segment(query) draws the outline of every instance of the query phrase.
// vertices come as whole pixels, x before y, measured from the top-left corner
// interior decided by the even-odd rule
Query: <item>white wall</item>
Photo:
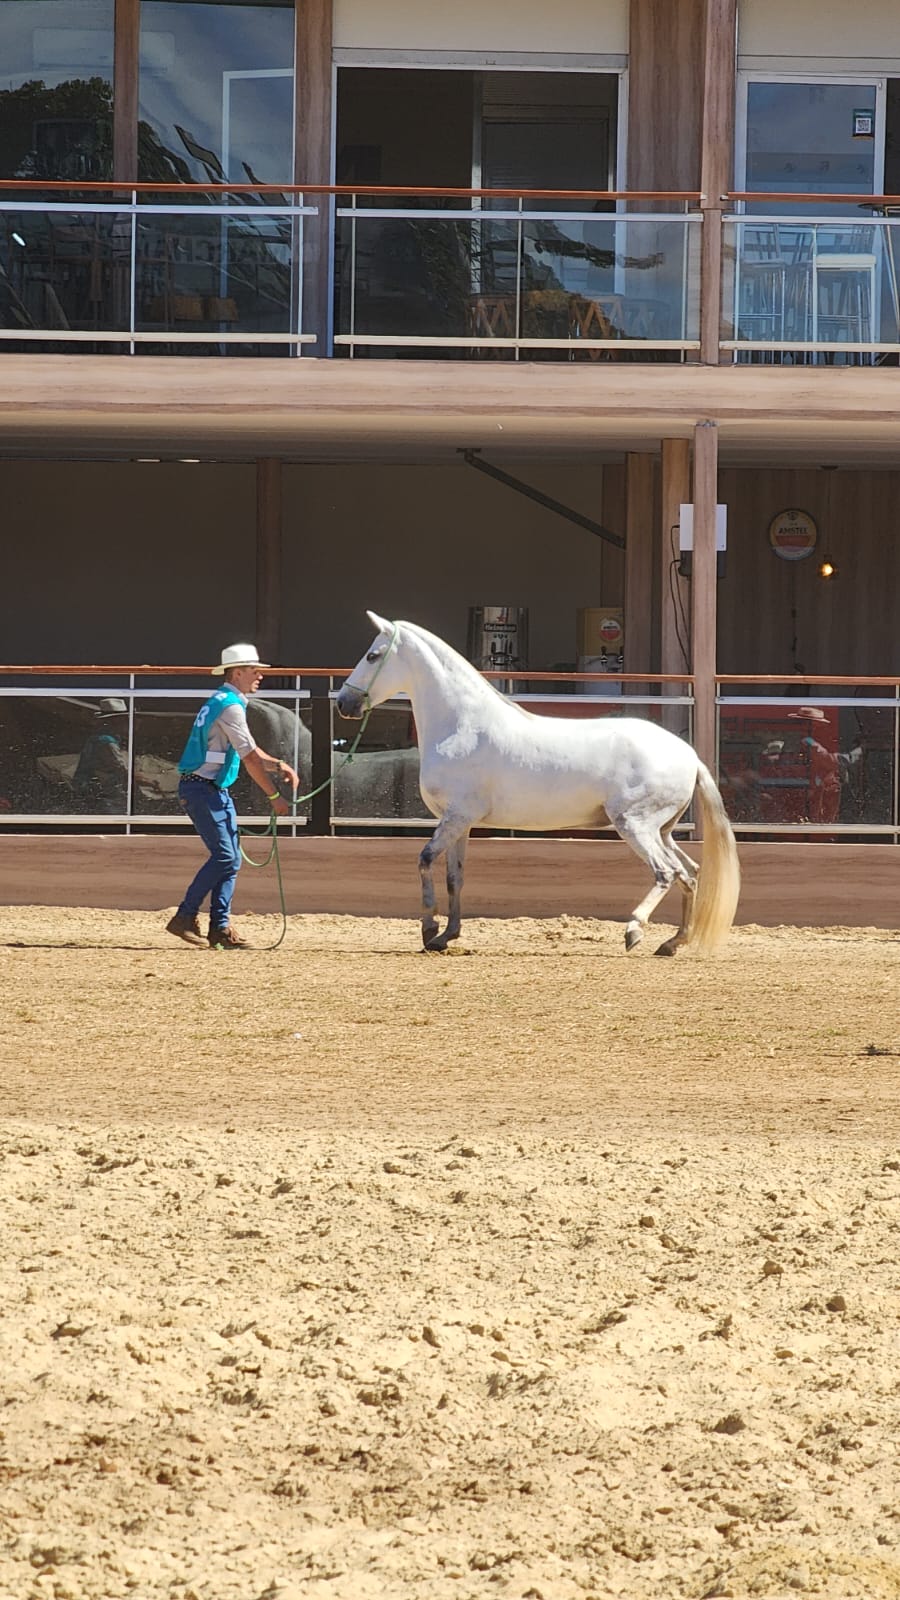
[[[254,466],[110,463],[6,462],[0,464],[0,495],[3,507],[3,582],[0,586],[0,653],[6,663],[191,664],[217,659],[223,642],[253,634],[255,624],[256,487]]]
[[[352,666],[369,641],[366,609],[421,622],[465,650],[469,605],[508,604],[530,607],[531,664],[536,670],[575,657],[575,610],[581,606],[620,603],[622,557],[595,537],[464,465],[441,466],[286,466],[283,485],[282,661],[295,665]],[[255,635],[255,470],[253,464],[9,463],[0,464],[4,544],[3,582],[0,586],[0,654],[6,663],[197,664],[217,659],[223,643]],[[506,462],[507,469],[584,514],[602,522],[602,467],[586,463]]]
[[[577,607],[617,603],[618,596],[603,590],[604,545],[597,537],[463,464],[446,467],[347,465],[286,468],[284,487],[284,550],[283,657],[293,663],[352,665],[367,646],[371,633],[365,610],[421,623],[464,652],[469,606],[489,604],[526,605],[530,611],[530,664],[536,671],[575,657],[575,614]],[[580,462],[552,465],[535,461],[504,462],[505,470],[602,523],[602,467]],[[622,560],[612,550],[612,568]]]
[[[552,6],[544,0],[456,0],[450,5],[439,5],[421,0],[370,0],[336,0],[334,14],[334,42],[337,49],[369,49],[383,51],[489,51],[501,54],[512,52],[624,54],[628,47],[628,0],[559,0]]]
[[[748,70],[769,68],[784,57],[797,66],[797,70],[806,70],[800,63],[808,63],[808,70],[896,72],[900,69],[900,3],[896,0],[865,0],[854,6],[843,0],[746,0],[739,0],[739,66]]]

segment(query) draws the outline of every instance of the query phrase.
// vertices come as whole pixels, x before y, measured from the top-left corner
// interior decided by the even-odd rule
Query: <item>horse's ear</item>
[[[391,631],[391,623],[380,617],[372,611],[367,611],[367,616],[375,629],[378,633]]]

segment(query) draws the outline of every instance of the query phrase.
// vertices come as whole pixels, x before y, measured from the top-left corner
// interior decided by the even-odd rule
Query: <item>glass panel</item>
[[[429,814],[419,791],[419,762],[409,702],[398,702],[378,707],[372,712],[359,749],[349,764],[341,765],[358,730],[358,723],[349,723],[334,712],[333,770],[336,774],[333,790],[332,814],[336,820],[352,818],[390,820],[428,818]]]
[[[100,180],[112,176],[113,50],[114,0],[6,0],[0,7],[0,177],[60,180]]]
[[[111,331],[128,328],[130,311],[131,245],[131,218],[114,212],[81,214],[74,212],[5,212],[0,215],[0,326],[7,328]],[[116,346],[85,344],[60,344],[58,348],[108,351]],[[2,349],[15,348],[15,342],[3,341]],[[41,348],[30,342],[28,349]]]
[[[159,182],[199,182],[288,183],[292,182],[294,19],[293,0],[246,0],[242,3],[196,3],[192,0],[142,0],[140,47],[139,178]]]
[[[874,84],[783,82],[752,82],[748,83],[746,190],[771,193],[868,194],[875,192],[877,161],[875,126],[877,90]]]
[[[199,692],[195,698],[179,697],[135,700],[134,755],[135,782],[133,804],[134,815],[182,816],[178,801],[178,765],[194,718],[206,695]],[[246,710],[252,735],[267,753],[297,766],[304,792],[310,788],[311,742],[307,712],[301,711],[298,717],[296,696],[281,699],[252,697]],[[268,812],[258,789],[242,769],[232,791],[237,811],[243,815],[263,816]],[[308,803],[298,809],[297,816],[308,815]]]
[[[124,813],[127,790],[127,714],[121,713],[122,699],[101,695],[91,699],[77,691],[70,695],[57,694],[0,697],[0,809],[5,813],[44,815],[66,814],[113,815]]]
[[[626,338],[653,341],[697,338],[697,300],[687,292],[700,242],[683,220],[559,217],[553,220],[523,214],[522,221],[493,219],[489,214],[456,220],[433,217],[372,218],[364,211],[338,220],[337,333],[466,338],[488,345],[495,338],[595,340]],[[379,346],[376,353],[393,354],[391,346]]]
[[[835,349],[821,352],[776,352],[777,359],[836,362],[853,360],[872,363],[873,353],[851,348],[871,343],[896,344],[900,338],[900,303],[897,272],[900,222],[886,221],[801,223],[797,221],[732,221],[725,226],[726,259],[734,257],[734,338],[761,344],[809,341],[848,346],[847,353]],[[764,349],[756,357],[767,359]]]
[[[209,332],[213,339],[217,332],[287,332],[290,327],[291,299],[292,223],[287,218],[214,215],[207,216],[141,215],[138,220],[137,247],[136,324],[140,330]],[[181,347],[190,355],[205,347],[192,344]]]
[[[862,703],[858,706],[799,708],[784,705],[721,707],[720,784],[732,822],[758,825],[760,830],[787,823],[851,824],[857,827],[891,825],[894,820],[894,748],[896,711],[890,707]]]

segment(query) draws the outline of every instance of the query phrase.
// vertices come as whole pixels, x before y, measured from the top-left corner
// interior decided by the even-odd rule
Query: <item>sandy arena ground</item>
[[[0,909],[0,1174],[4,1243],[0,1267],[0,1594],[16,1600],[371,1600],[586,1600],[814,1594],[844,1600],[900,1596],[900,1261],[900,938],[879,930],[738,929],[716,959],[624,957],[621,926],[571,920],[468,923],[463,944],[444,958],[418,954],[416,924],[331,917],[294,918],[279,952],[218,956],[177,945],[161,931],[166,914]],[[243,931],[271,942],[281,923],[248,917]]]

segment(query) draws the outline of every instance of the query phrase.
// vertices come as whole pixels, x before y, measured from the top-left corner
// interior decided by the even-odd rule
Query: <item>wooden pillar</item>
[[[139,31],[139,0],[115,0],[114,17],[115,36],[114,43],[113,178],[134,181],[138,176]]]
[[[256,460],[256,644],[261,658],[277,666],[281,647],[281,569],[282,547],[282,463],[280,459],[267,457]]]
[[[736,87],[736,0],[705,0],[703,68],[701,156],[700,186],[702,191],[703,231],[701,257],[700,360],[706,364],[719,364],[722,311],[722,197],[732,186],[734,127],[734,103]],[[721,359],[731,362],[731,354],[725,351]]]
[[[296,0],[295,65],[296,99],[295,183],[331,184],[333,0]],[[317,344],[300,348],[302,353],[323,357],[328,354],[331,302],[331,244],[333,208],[328,195],[309,196],[309,202],[318,205],[318,216],[303,219],[303,331],[317,334]]]
[[[678,575],[680,504],[689,502],[691,493],[690,439],[663,439],[661,450],[660,596],[660,672],[665,673],[690,672],[691,649],[690,636],[690,583]],[[663,694],[684,692],[679,685],[663,686]]]
[[[700,757],[712,771],[716,771],[715,683],[716,661],[716,521],[718,458],[718,430],[715,421],[706,420],[696,423],[694,433],[693,542],[692,573],[692,664],[695,682],[694,746]]]
[[[629,188],[664,191],[695,190],[699,185],[703,55],[698,46],[704,30],[704,0],[629,0],[629,62],[627,182]]]
[[[624,669],[626,673],[652,670],[652,607],[654,528],[654,456],[648,453],[629,453],[626,458],[625,634]]]

